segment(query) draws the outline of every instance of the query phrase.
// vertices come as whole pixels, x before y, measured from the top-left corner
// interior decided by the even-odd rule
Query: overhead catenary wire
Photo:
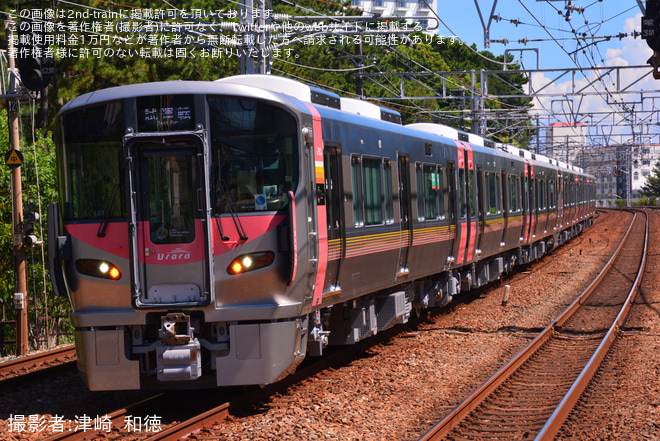
[[[480,91],[478,87],[473,89],[473,86],[461,78],[452,76],[453,72],[445,66],[442,68],[451,74],[448,76],[443,76],[450,84],[457,85],[461,85],[476,96],[478,96],[484,99],[491,99],[487,95]],[[356,71],[375,68],[370,65],[354,68],[340,68],[325,70],[331,72],[349,72],[353,69]],[[306,14],[320,16],[323,15],[312,8],[304,7],[288,1],[285,2],[285,3],[304,10]],[[330,2],[323,0],[316,0],[320,3],[329,4],[344,9],[350,9],[362,13],[361,9],[350,7],[336,3]],[[494,60],[480,53],[470,46],[466,45],[466,48],[481,57],[490,62],[495,62],[499,64],[505,64],[498,60]],[[108,4],[114,7],[130,7],[130,5],[126,5],[119,3],[111,2],[103,0],[96,0],[100,3]],[[517,108],[509,105],[501,100],[492,100],[496,103],[498,103],[507,110],[512,111]],[[588,27],[588,31],[592,35],[583,38],[589,38],[594,39],[600,37],[595,37],[594,31],[597,29],[597,25]],[[434,9],[432,10],[438,20],[453,33],[451,27],[438,16]],[[160,0],[170,8],[182,12],[176,6],[166,0]],[[304,69],[305,65],[284,59],[284,63],[292,63],[292,65],[297,65],[300,69]],[[228,4],[242,6],[238,1],[226,0],[223,4]],[[328,68],[322,67],[306,66],[307,68],[319,71],[323,71]],[[553,37],[556,43],[565,40],[572,40],[571,38]],[[385,82],[379,84],[379,87],[385,87],[388,82],[393,86],[388,78]],[[417,67],[421,66],[417,61],[408,57],[408,60],[418,66]],[[437,65],[442,66],[442,62],[438,60],[432,61]],[[293,41],[301,42],[304,38],[301,36]],[[422,109],[422,107],[415,105],[411,102],[411,107]],[[394,87],[390,87],[391,91],[397,90]],[[375,84],[378,84],[375,80],[369,79]],[[394,47],[387,47],[392,50],[397,49]],[[380,67],[376,67],[376,69],[380,71]],[[400,105],[400,102],[392,105]],[[254,12],[256,7],[252,7]],[[549,36],[554,31],[550,31]],[[596,46],[595,50],[598,50],[598,46]],[[78,5],[81,7],[86,7],[82,5]],[[522,58],[519,62],[522,63]],[[546,28],[549,30],[553,28]],[[72,4],[72,2],[66,2]],[[596,1],[592,5],[597,3]],[[579,64],[577,64],[580,69]]]
[[[566,53],[576,66],[580,72],[584,75],[585,78],[588,78],[582,67],[576,57],[571,57],[569,52],[566,49],[556,38],[530,10],[521,0],[518,0],[521,5],[528,13],[550,37],[562,51]],[[604,92],[598,90],[591,82],[589,87],[592,87],[597,94],[609,96],[615,105],[620,106],[622,111],[627,112],[628,110],[624,103],[619,103],[617,99],[612,94],[603,82]],[[573,28],[569,20],[569,24],[573,30]],[[602,77],[598,80],[602,83]],[[573,121],[576,118],[572,117]]]

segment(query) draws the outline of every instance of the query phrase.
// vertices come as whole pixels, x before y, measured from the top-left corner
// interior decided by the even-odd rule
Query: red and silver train
[[[306,355],[320,355],[328,344],[351,344],[408,319],[412,311],[442,305],[460,293],[490,283],[515,266],[531,262],[590,226],[595,209],[594,178],[566,165],[517,149],[499,146],[443,126],[428,124],[401,125],[399,114],[362,101],[349,99],[278,76],[234,76],[213,82],[174,81],[123,86],[90,93],[70,101],[56,117],[59,200],[48,207],[50,274],[56,293],[70,297],[80,373],[91,390],[192,388],[273,383],[292,372]]]

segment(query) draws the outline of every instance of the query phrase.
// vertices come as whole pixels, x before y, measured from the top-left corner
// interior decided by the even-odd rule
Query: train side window
[[[383,193],[382,162],[381,158],[363,158],[362,163],[364,206],[364,221],[365,225],[381,225],[384,223],[383,208]]]
[[[352,184],[353,210],[354,224],[356,228],[363,227],[364,225],[364,220],[362,206],[362,193],[361,170],[360,158],[357,156],[351,156],[351,166]]]
[[[394,223],[393,204],[392,174],[391,159],[384,159],[383,164],[384,195],[385,209],[385,220],[386,224],[390,225]]]

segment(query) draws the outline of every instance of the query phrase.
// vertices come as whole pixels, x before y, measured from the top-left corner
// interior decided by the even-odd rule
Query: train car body
[[[593,178],[573,169],[523,151],[506,152],[456,138],[451,130],[428,124],[402,126],[396,113],[276,77],[242,76],[211,82],[166,82],[124,86],[86,94],[66,104],[56,119],[60,201],[49,206],[49,255],[52,283],[58,293],[70,297],[80,373],[90,389],[192,388],[273,383],[291,372],[307,354],[320,355],[327,344],[351,344],[408,319],[411,311],[446,304],[452,297],[495,280],[515,266],[533,261],[589,226],[595,209]]]

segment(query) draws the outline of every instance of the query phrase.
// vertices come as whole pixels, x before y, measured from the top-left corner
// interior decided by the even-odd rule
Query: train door
[[[559,230],[563,226],[564,206],[564,192],[563,179],[562,175],[557,172],[557,182],[555,190],[556,194],[557,217],[556,226]]]
[[[508,174],[503,168],[500,175],[498,176],[499,182],[498,184],[501,190],[501,200],[502,214],[503,218],[502,235],[500,244],[500,248],[506,245],[506,234],[508,230],[509,226],[510,212],[509,189]]]
[[[400,244],[400,253],[397,273],[397,277],[409,274],[408,260],[409,249],[412,245],[411,200],[410,181],[410,172],[409,157],[398,153],[399,200],[400,204],[400,233],[401,237]]]
[[[459,247],[456,263],[461,265],[470,261],[474,258],[474,254],[477,231],[477,221],[475,208],[476,202],[476,181],[474,174],[473,152],[469,144],[459,143],[458,148],[458,169],[459,219],[457,233],[458,237]]]
[[[538,214],[537,210],[538,206],[536,190],[537,183],[534,168],[530,162],[529,167],[529,176],[528,180],[529,186],[529,196],[530,218],[529,232],[528,235],[530,243],[534,241],[535,237],[535,231],[537,227]]]
[[[476,237],[475,246],[475,258],[480,258],[481,252],[481,241],[485,228],[485,221],[486,203],[484,197],[485,193],[484,188],[484,173],[481,167],[477,167],[476,176],[475,189],[476,211],[475,216],[476,224],[475,222],[476,229],[474,233]]]
[[[522,233],[523,243],[528,243],[531,238],[530,229],[531,231],[531,215],[530,192],[530,174],[531,172],[528,161],[525,161],[524,168],[522,195],[523,222]]]
[[[127,143],[126,154],[129,164],[130,223],[131,271],[136,306],[187,305],[207,304],[210,300],[211,279],[210,248],[207,213],[206,182],[202,142],[194,138],[181,138],[175,141],[157,140],[137,140]]]
[[[451,257],[455,262],[459,254],[460,243],[458,235],[459,228],[458,221],[458,198],[460,197],[458,191],[456,167],[455,163],[449,161],[447,167],[448,197],[450,228],[453,233],[450,249],[451,249]],[[453,260],[448,260],[449,264]]]
[[[324,152],[325,196],[325,200],[328,236],[328,263],[326,269],[326,279],[324,285],[324,292],[340,290],[339,281],[341,270],[341,265],[344,260],[346,247],[343,202],[342,158],[340,146],[325,145]]]

